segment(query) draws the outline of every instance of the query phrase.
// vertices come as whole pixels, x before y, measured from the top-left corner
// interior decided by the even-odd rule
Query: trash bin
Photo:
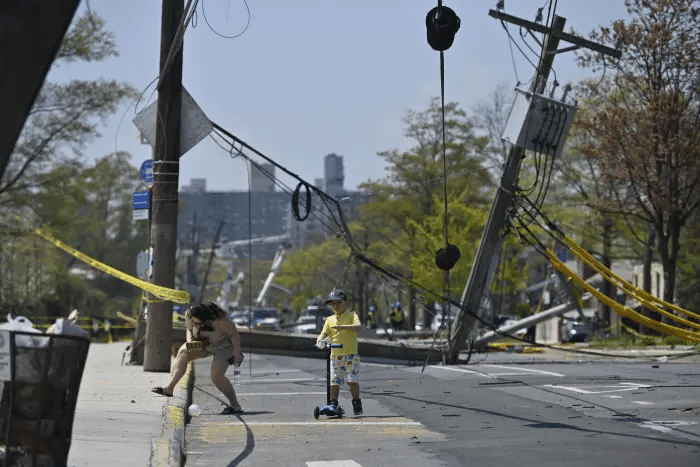
[[[80,384],[90,344],[89,338],[66,335],[55,335],[20,331],[0,330],[0,381],[2,397],[0,403],[0,467],[66,467],[70,445],[73,421]]]

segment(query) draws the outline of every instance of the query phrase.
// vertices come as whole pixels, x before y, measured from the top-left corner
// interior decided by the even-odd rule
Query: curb
[[[152,442],[150,467],[182,467],[185,463],[185,450],[184,445],[185,439],[186,411],[190,400],[194,369],[191,362],[185,374],[176,387],[173,397],[168,398],[168,402],[163,409],[163,431],[160,438],[156,439]]]

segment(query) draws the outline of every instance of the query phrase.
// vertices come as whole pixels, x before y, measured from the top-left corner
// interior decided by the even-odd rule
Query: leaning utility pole
[[[487,295],[502,247],[504,230],[510,223],[509,209],[512,209],[521,161],[525,153],[525,148],[514,144],[509,153],[491,211],[481,238],[472,269],[461,299],[461,307],[452,329],[444,360],[450,363],[456,363],[460,350],[467,347],[467,340],[471,338],[478,317],[484,319]],[[544,92],[555,54],[584,47],[619,58],[621,52],[563,32],[566,19],[555,15],[551,27],[528,21],[491,9],[489,15],[498,19],[545,34],[540,60],[529,90],[531,94],[540,94]],[[560,39],[575,45],[557,51]]]
[[[153,284],[173,289],[174,285],[176,258],[177,220],[181,119],[182,71],[182,47],[177,47],[174,54],[170,53],[173,44],[177,39],[177,34],[184,12],[184,0],[163,0],[162,15],[160,61],[160,71],[156,128],[155,157],[153,165],[154,184],[152,193],[153,215],[151,233],[151,244],[153,248]],[[144,371],[159,371],[166,372],[170,370],[172,339],[172,303],[164,301],[154,301],[149,305],[145,338]]]

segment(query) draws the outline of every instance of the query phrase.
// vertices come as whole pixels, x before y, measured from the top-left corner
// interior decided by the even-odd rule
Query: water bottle
[[[233,378],[233,384],[234,386],[238,386],[241,384],[240,379],[240,365],[234,365]]]

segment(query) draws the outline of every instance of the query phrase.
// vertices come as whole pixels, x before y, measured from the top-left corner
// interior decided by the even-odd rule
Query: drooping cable
[[[444,53],[453,43],[454,37],[460,26],[460,20],[453,10],[442,5],[442,0],[438,0],[438,6],[429,11],[426,18],[427,36],[427,41],[432,48],[440,52],[441,105],[442,119],[442,151],[443,167],[444,209],[443,235],[445,239],[445,247],[440,249],[436,252],[435,263],[441,269],[447,271],[452,269],[460,257],[460,251],[456,246],[449,243],[448,230],[449,219],[448,204],[446,145],[444,66]]]

